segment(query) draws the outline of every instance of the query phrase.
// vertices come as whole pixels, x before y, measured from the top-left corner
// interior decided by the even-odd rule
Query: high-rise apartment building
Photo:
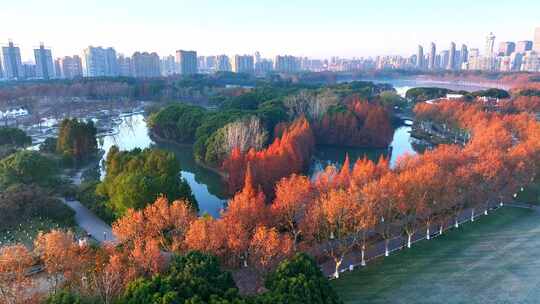
[[[516,47],[515,51],[519,53],[524,53],[528,51],[532,50],[533,45],[533,41],[525,40],[527,41],[518,41]]]
[[[197,63],[198,65],[197,56],[197,51],[193,51],[177,50],[176,53],[177,72],[182,75],[188,75],[197,74],[198,70]]]
[[[463,44],[462,43],[461,52],[461,58],[460,63],[459,65],[461,69],[463,69],[463,65],[468,62],[469,53],[467,45]]]
[[[535,52],[540,53],[540,27],[535,28],[534,41],[533,49]]]
[[[441,60],[440,65],[441,69],[446,69],[448,67],[449,63],[449,56],[450,52],[449,50],[445,50],[441,52]]]
[[[286,55],[282,56],[279,55],[275,57],[274,64],[274,70],[278,72],[285,73],[294,73],[300,71],[300,58],[297,58],[293,56]]]
[[[20,48],[14,45],[12,41],[9,41],[8,46],[2,47],[2,63],[4,70],[4,78],[8,80],[18,80],[24,78],[24,75],[22,69],[22,65],[20,52]]]
[[[147,78],[158,77],[161,75],[160,66],[160,59],[157,53],[153,52],[154,53],[142,52],[144,53],[139,52],[135,52],[132,57],[133,71],[133,76],[140,78]]]
[[[250,74],[254,73],[254,56],[250,55],[235,55],[233,58],[232,67],[232,71],[236,73],[246,73]]]
[[[38,49],[34,49],[34,54],[36,66],[36,78],[48,80],[49,79],[55,78],[55,70],[51,50],[44,47],[44,44],[40,44],[40,46]]]
[[[449,70],[455,70],[456,68],[456,44],[453,42],[451,42],[449,51],[448,56],[448,60],[446,68]]]
[[[82,67],[82,63],[81,58],[77,55],[71,56],[66,56],[62,58],[59,58],[59,62],[61,74],[56,76],[62,78],[71,79],[79,77],[82,77],[83,73]]]
[[[436,55],[436,45],[432,41],[430,49],[429,58],[428,69],[431,70],[435,69]]]
[[[176,70],[175,63],[175,58],[173,55],[169,55],[161,58],[161,75],[163,76],[167,76],[174,75]]]
[[[134,77],[133,64],[132,58],[128,56],[126,56],[122,54],[118,54],[117,59],[118,68],[119,72],[119,76],[126,77]]]
[[[119,75],[119,71],[118,64],[116,56],[116,52],[112,47],[106,48],[90,46],[82,52],[84,57],[83,61],[84,75],[88,77],[115,77]]]
[[[419,69],[423,69],[424,67],[424,58],[423,47],[420,45],[418,45],[417,55],[416,64],[416,68]]]
[[[516,44],[513,42],[505,41],[507,42],[500,42],[499,44],[499,48],[497,54],[499,56],[509,56],[514,52],[516,48]]]
[[[261,76],[263,76],[269,73],[273,70],[273,64],[272,60],[261,58],[260,58],[258,62],[255,63],[255,74]]]
[[[485,50],[485,56],[488,57],[493,57],[494,49],[495,38],[496,38],[493,33],[491,33],[486,37]]]
[[[227,71],[231,71],[232,69],[231,63],[228,56],[226,55],[219,55],[217,56],[216,57],[216,71],[220,71],[224,72]]]

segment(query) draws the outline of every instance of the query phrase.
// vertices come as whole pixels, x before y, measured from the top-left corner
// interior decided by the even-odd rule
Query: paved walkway
[[[100,242],[109,241],[117,241],[113,234],[111,227],[78,201],[74,200],[67,200],[64,198],[60,198],[65,204],[75,211],[75,220],[78,225],[88,233],[95,239]]]

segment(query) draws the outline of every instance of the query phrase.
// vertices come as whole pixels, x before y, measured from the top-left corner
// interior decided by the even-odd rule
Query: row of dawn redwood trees
[[[466,209],[487,211],[488,205],[502,202],[537,177],[540,160],[540,124],[528,114],[506,115],[486,111],[478,105],[447,101],[436,104],[421,104],[416,109],[418,118],[460,127],[470,131],[473,137],[465,146],[443,145],[421,155],[404,157],[393,170],[389,168],[387,160],[381,159],[377,163],[361,158],[351,168],[348,159],[340,169],[331,166],[312,180],[305,176],[293,174],[280,180],[275,186],[274,200],[269,201],[259,188],[252,172],[251,165],[247,166],[243,189],[233,197],[219,219],[204,216],[200,217],[182,201],[168,202],[164,197],[140,211],[129,210],[126,215],[113,224],[113,230],[119,242],[100,247],[78,246],[70,233],[56,231],[37,237],[35,248],[55,289],[62,281],[83,293],[97,294],[107,303],[121,292],[128,282],[142,276],[150,276],[163,270],[169,252],[185,252],[189,250],[198,250],[216,255],[227,266],[233,268],[250,266],[264,274],[295,251],[306,251],[318,257],[330,257],[335,263],[336,274],[345,256],[357,247],[363,254],[370,243],[378,239],[388,240],[405,232],[410,237],[416,233],[430,234],[429,229],[443,229],[445,224],[454,219]],[[2,278],[0,288],[4,294],[12,295],[22,292],[20,287],[29,282],[23,271],[33,262],[28,249],[21,245],[1,248],[0,274],[11,274]],[[287,162],[277,165],[288,166]]]

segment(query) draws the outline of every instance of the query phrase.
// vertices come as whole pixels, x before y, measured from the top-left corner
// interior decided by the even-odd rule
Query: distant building
[[[534,41],[533,49],[535,52],[540,53],[540,27],[535,28]]]
[[[278,72],[285,73],[294,73],[300,71],[300,61],[297,57],[287,55],[281,56],[279,56],[279,55],[275,57],[274,64],[274,70]]]
[[[176,53],[177,72],[182,75],[188,75],[197,74],[198,70],[197,65],[197,51],[193,51],[177,50]]]
[[[522,71],[533,72],[539,72],[540,70],[540,57],[538,52],[534,51],[530,51],[526,52],[522,59],[522,63],[521,68]]]
[[[533,45],[533,41],[529,41],[527,40],[525,41],[518,41],[516,47],[515,51],[519,53],[524,53],[528,51],[532,50]]]
[[[167,55],[169,56],[162,57],[160,62],[161,66],[161,75],[163,76],[167,76],[174,75],[176,70],[175,65],[175,57],[172,55]]]
[[[459,65],[460,69],[463,69],[463,66],[467,64],[468,63],[469,53],[467,45],[463,44],[462,45],[461,50],[460,54],[461,54],[460,58],[460,62]]]
[[[446,50],[445,50],[441,52],[441,61],[440,66],[442,69],[446,69],[449,65],[449,58],[450,51]]]
[[[435,69],[436,67],[435,62],[436,64],[436,47],[435,43],[432,42],[431,44],[429,56],[428,69],[431,70]]]
[[[236,73],[244,73],[253,74],[254,72],[254,56],[250,55],[235,55],[233,58],[232,67],[232,71]]]
[[[501,42],[499,43],[498,56],[509,56],[514,52],[516,48],[516,44],[514,42],[510,42],[506,41],[507,42]]]
[[[21,79],[35,79],[36,77],[36,65],[31,62],[26,62],[22,64],[21,73],[22,71]]]
[[[55,76],[57,78],[63,78],[62,75],[61,65],[60,58],[56,58],[53,63],[54,64]]]
[[[12,41],[9,41],[8,46],[2,47],[2,65],[4,69],[4,78],[8,80],[19,80],[24,78],[22,67],[21,57],[20,52],[20,48],[14,45]]]
[[[232,66],[228,56],[226,55],[218,55],[220,56],[216,56],[216,71],[221,71],[223,72],[228,71],[232,71]]]
[[[451,42],[449,51],[448,56],[448,62],[446,68],[449,70],[455,70],[456,68],[456,44],[453,42]]]
[[[59,62],[61,74],[59,77],[69,79],[77,78],[78,77],[82,77],[83,73],[82,64],[81,58],[77,55],[73,55],[75,56],[66,56],[62,58],[59,59]]]
[[[47,80],[55,78],[55,70],[51,50],[45,48],[43,44],[40,44],[40,46],[38,49],[34,49],[34,54],[36,66],[36,78],[41,79]]]
[[[259,76],[263,76],[273,71],[273,63],[271,60],[267,59],[259,59],[259,61],[255,63],[255,74]]]
[[[485,56],[488,57],[493,57],[494,49],[495,38],[496,38],[493,33],[491,33],[486,37],[485,50]]]
[[[217,57],[215,56],[206,56],[205,59],[205,65],[207,69],[209,72],[213,72],[216,71],[217,65]]]
[[[117,58],[117,62],[119,71],[119,76],[126,77],[134,77],[133,64],[132,60],[133,59],[128,56],[124,56],[123,54],[119,54]]]
[[[424,58],[423,47],[420,45],[418,45],[417,55],[416,62],[416,68],[419,69],[423,69],[424,67]]]
[[[139,78],[146,78],[159,77],[161,76],[160,65],[160,59],[157,53],[153,52],[154,53],[142,52],[135,52],[132,57],[133,71],[133,76]]]
[[[105,49],[101,47],[93,47],[91,46],[83,51],[84,57],[83,61],[84,75],[88,77],[115,77],[119,75],[119,71],[118,64],[116,56],[116,51],[110,47]]]

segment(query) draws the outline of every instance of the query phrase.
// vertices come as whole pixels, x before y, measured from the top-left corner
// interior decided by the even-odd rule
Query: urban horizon
[[[428,45],[419,44],[416,52],[409,56],[395,55],[383,55],[346,58],[335,56],[328,58],[313,58],[288,54],[282,54],[264,58],[258,51],[244,54],[229,54],[201,55],[195,50],[178,50],[173,54],[160,54],[156,52],[136,51],[130,56],[116,51],[115,46],[89,46],[80,53],[67,56],[53,56],[53,49],[41,43],[39,48],[33,48],[34,60],[22,60],[22,46],[16,44],[10,39],[7,45],[2,47],[2,59],[0,63],[0,79],[7,80],[40,79],[73,78],[83,76],[87,77],[114,76],[138,77],[142,78],[168,76],[178,74],[212,73],[219,71],[230,71],[240,73],[251,73],[261,76],[271,72],[279,72],[292,73],[302,71],[315,71],[352,72],[366,70],[404,69],[413,70],[475,70],[509,72],[516,71],[540,72],[540,27],[536,27],[530,40],[496,41],[496,36],[491,32],[485,38],[483,47],[472,48],[466,44],[458,44],[453,41],[448,43],[448,48],[432,42]]]

